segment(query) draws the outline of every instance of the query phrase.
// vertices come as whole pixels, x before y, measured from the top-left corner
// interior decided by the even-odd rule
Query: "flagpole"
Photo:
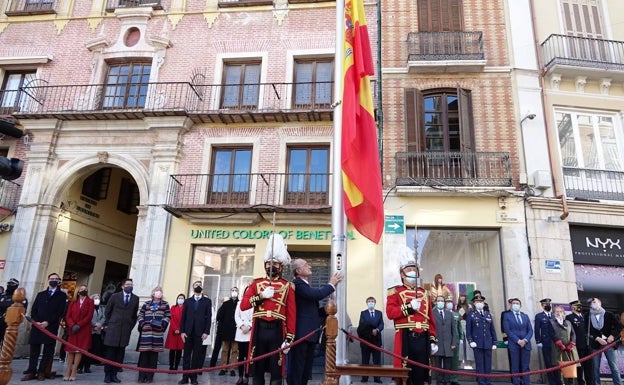
[[[343,73],[344,69],[344,12],[345,0],[336,0],[336,11],[335,20],[336,26],[335,49],[334,94],[335,104],[333,118],[333,157],[332,190],[332,231],[331,260],[333,272],[341,272],[344,280],[337,287],[335,295],[336,299],[338,324],[339,328],[347,329],[346,316],[346,298],[347,280],[346,269],[347,265],[346,232],[346,219],[344,211],[341,154],[342,128],[342,102],[344,77]],[[339,332],[336,342],[336,365],[347,364],[346,338]],[[341,376],[340,383],[345,385],[350,382],[349,376]]]

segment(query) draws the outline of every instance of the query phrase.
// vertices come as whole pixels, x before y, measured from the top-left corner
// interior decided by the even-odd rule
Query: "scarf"
[[[564,326],[564,318],[562,317],[555,317],[556,320],[560,326]]]
[[[602,308],[598,309],[600,310],[595,310],[591,309],[590,312],[591,316],[590,317],[591,323],[592,325],[595,329],[601,331],[604,326],[605,310]],[[596,315],[599,315],[599,319],[596,319]]]

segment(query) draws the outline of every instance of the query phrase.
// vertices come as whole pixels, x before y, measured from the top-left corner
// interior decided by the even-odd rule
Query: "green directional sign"
[[[385,215],[385,228],[384,230],[386,234],[404,234],[405,228],[404,216],[398,215],[399,216],[389,215]]]

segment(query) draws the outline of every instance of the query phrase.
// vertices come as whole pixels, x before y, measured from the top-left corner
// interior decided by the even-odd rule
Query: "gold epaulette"
[[[387,296],[390,296],[395,294],[398,287],[399,286],[393,286],[395,287],[388,288],[387,291]]]

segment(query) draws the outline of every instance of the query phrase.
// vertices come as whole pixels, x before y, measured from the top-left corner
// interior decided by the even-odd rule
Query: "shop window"
[[[421,286],[425,288],[431,288],[436,274],[441,274],[445,283],[456,303],[460,292],[466,293],[468,300],[472,299],[473,291],[478,288],[485,297],[490,310],[496,321],[497,334],[500,338],[500,328],[499,315],[504,310],[502,306],[505,302],[500,236],[498,230],[462,230],[444,229],[408,228],[406,233],[407,237],[407,244],[411,247],[416,246],[416,253],[421,269]],[[460,360],[463,368],[474,367],[474,359],[471,349],[460,349]],[[493,370],[505,370],[506,361],[493,360]]]
[[[103,105],[103,109],[119,109],[144,108],[147,96],[148,89],[151,70],[151,64],[143,63],[125,63],[123,64],[113,64],[109,65],[104,88]]]
[[[127,214],[137,214],[138,212],[139,199],[140,197],[138,186],[131,179],[127,178],[121,178],[121,184],[118,199],[117,205],[117,209]]]
[[[332,59],[320,59],[304,60],[300,59],[295,61],[294,86],[294,104],[293,108],[309,108],[314,109],[325,108],[330,108],[332,102],[333,80],[333,71],[334,65]]]
[[[221,108],[228,109],[254,109],[258,108],[261,70],[261,64],[258,62],[244,62],[240,63],[232,62],[224,64],[223,79],[222,83],[223,89],[221,100]]]
[[[28,100],[27,95],[23,92],[23,88],[29,85],[36,77],[34,69],[33,71],[6,72],[0,90],[0,114],[5,115],[9,115],[26,109],[26,104]]]
[[[209,191],[208,202],[214,204],[248,204],[251,178],[251,163],[252,149],[244,147],[242,148],[217,148],[213,150],[212,168]]]
[[[285,200],[285,204],[292,205],[324,205],[328,204],[329,169],[329,146],[312,146],[308,147],[296,146],[288,147],[288,158],[287,183]]]
[[[96,201],[103,200],[107,198],[108,189],[110,182],[111,168],[103,168],[95,172],[85,179],[83,183],[82,188],[81,194]]]

